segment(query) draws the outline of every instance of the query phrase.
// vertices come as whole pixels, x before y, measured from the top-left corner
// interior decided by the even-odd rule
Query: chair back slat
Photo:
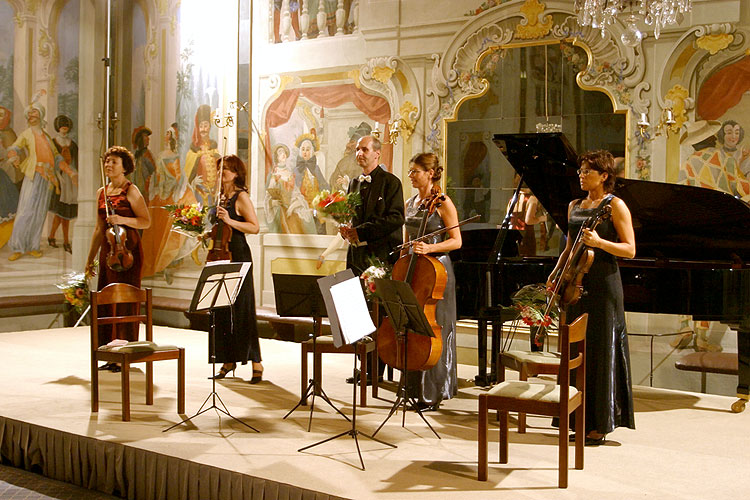
[[[132,316],[100,316],[97,318],[97,322],[99,325],[110,324],[135,323],[143,322],[146,323],[147,319],[147,315],[134,315]]]
[[[100,305],[111,304],[146,302],[147,298],[147,294],[146,290],[124,283],[113,283],[108,285],[98,292],[92,292],[97,294],[97,298]]]

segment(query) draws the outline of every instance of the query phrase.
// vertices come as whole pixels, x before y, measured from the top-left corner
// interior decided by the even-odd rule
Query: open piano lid
[[[732,195],[719,191],[693,186],[629,179],[617,178],[615,195],[623,199],[631,211],[636,238],[637,258],[647,258],[702,261],[735,261],[750,262],[750,206]],[[577,173],[577,155],[563,133],[497,134],[493,140],[515,170],[522,175],[526,184],[558,225],[567,232],[567,209],[570,202],[586,194],[581,190]]]

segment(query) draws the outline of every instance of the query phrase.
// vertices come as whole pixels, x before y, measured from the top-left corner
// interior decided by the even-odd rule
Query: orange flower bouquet
[[[207,225],[206,223],[208,211],[208,207],[201,207],[198,203],[187,205],[167,205],[163,207],[167,210],[172,218],[172,230],[179,233],[199,240],[203,240]]]
[[[356,207],[361,204],[361,198],[358,192],[346,193],[342,191],[335,191],[321,190],[313,201],[313,208],[320,217],[333,220],[338,225],[345,225],[350,224],[354,216]]]
[[[83,314],[89,305],[90,296],[89,292],[88,277],[85,273],[69,273],[62,276],[62,281],[55,285],[63,292],[64,300],[76,310],[79,315]]]

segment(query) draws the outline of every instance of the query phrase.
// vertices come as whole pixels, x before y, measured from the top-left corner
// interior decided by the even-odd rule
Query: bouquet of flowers
[[[343,225],[350,224],[355,213],[355,208],[361,204],[361,198],[359,192],[346,193],[340,190],[336,191],[322,190],[318,194],[313,201],[313,209],[325,218],[331,219],[339,225]]]
[[[543,345],[544,339],[546,335],[547,328],[555,322],[558,318],[558,311],[557,307],[550,307],[548,312],[548,294],[545,284],[531,284],[523,287],[511,297],[514,307],[519,310],[519,318],[535,332],[534,342],[539,346]]]
[[[90,297],[89,293],[88,276],[84,273],[77,273],[73,272],[62,276],[62,280],[55,285],[62,290],[65,301],[73,307],[79,315],[83,314],[89,305]]]
[[[163,207],[167,210],[173,219],[172,224],[172,230],[190,237],[201,239],[204,235],[206,228],[206,222],[208,211],[208,207],[201,207],[198,203],[187,205],[167,205]]]
[[[391,270],[385,265],[377,259],[373,259],[370,266],[361,274],[360,278],[364,281],[365,289],[365,293],[368,298],[378,297],[376,286],[374,280],[379,279],[389,278],[391,274]]]

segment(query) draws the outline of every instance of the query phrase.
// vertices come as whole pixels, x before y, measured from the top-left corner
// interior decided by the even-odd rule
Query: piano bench
[[[707,373],[712,373],[734,375],[738,375],[738,357],[736,353],[713,352],[696,352],[685,355],[675,362],[675,367],[679,370],[698,372],[701,373],[701,392],[706,394],[706,377]]]

